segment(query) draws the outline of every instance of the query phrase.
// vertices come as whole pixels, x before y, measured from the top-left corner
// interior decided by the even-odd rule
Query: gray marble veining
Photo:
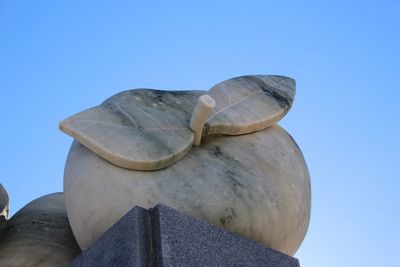
[[[144,170],[151,170],[163,168],[183,157],[191,147],[195,135],[188,127],[192,110],[202,91],[163,91],[147,89],[139,89],[120,93],[107,100],[101,105],[79,113],[63,121],[60,125],[60,129],[72,136],[91,150],[111,162],[124,168]]]
[[[274,75],[253,75],[251,76],[242,76],[230,79],[220,83],[211,88],[208,93],[214,99],[217,104],[213,112],[208,119],[204,130],[203,135],[223,134],[230,135],[235,135],[249,133],[264,129],[272,125],[281,119],[289,110],[293,102],[295,94],[295,81],[289,77]]]
[[[233,78],[220,83],[213,87],[208,91],[163,91],[148,89],[137,89],[120,93],[112,97],[99,106],[86,110],[68,118],[60,123],[60,129],[103,158],[121,167],[136,170],[155,170],[165,168],[181,159],[191,149],[194,139],[194,133],[190,130],[189,125],[193,110],[199,97],[206,93],[216,101],[215,109],[207,120],[202,133],[203,138],[212,135],[237,135],[262,130],[272,125],[282,118],[290,109],[295,93],[295,83],[293,79],[284,76],[268,75],[253,75]]]

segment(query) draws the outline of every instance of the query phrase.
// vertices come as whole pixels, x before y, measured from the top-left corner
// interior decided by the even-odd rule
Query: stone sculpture
[[[64,192],[68,217],[77,242],[84,250],[124,215],[135,206],[148,208],[160,203],[183,211],[195,217],[257,241],[276,250],[293,255],[300,245],[306,233],[310,216],[310,179],[306,164],[299,148],[289,134],[276,124],[290,110],[295,94],[295,83],[293,79],[282,76],[268,76],[259,75],[237,77],[218,84],[207,91],[163,91],[147,89],[139,89],[123,92],[111,97],[99,106],[81,112],[61,122],[60,129],[75,139],[67,159],[64,176]]]
[[[295,80],[282,76],[255,75],[238,77],[221,82],[207,91],[164,91],[148,89],[135,89],[116,94],[100,105],[72,116],[60,123],[60,129],[74,138],[65,167],[64,180],[64,192],[47,195],[32,201],[8,220],[9,198],[6,189],[0,184],[0,266],[66,266],[98,239],[97,243],[73,262],[78,266],[97,253],[112,246],[103,240],[116,240],[122,237],[126,226],[128,231],[140,233],[136,236],[124,239],[127,250],[123,253],[117,249],[101,259],[112,259],[118,254],[118,263],[127,260],[142,262],[147,256],[151,263],[162,254],[167,261],[196,262],[201,258],[211,266],[228,258],[233,263],[245,263],[256,267],[260,261],[273,265],[290,262],[292,266],[298,266],[298,261],[281,253],[293,255],[305,237],[310,218],[310,179],[308,170],[300,149],[291,136],[276,123],[290,110],[295,94]],[[222,250],[227,241],[241,243],[227,249],[241,260],[224,253],[208,258],[209,243]],[[146,248],[145,258],[133,259],[130,249],[144,249],[135,243],[131,245],[128,240],[144,241]],[[179,247],[192,238],[193,229],[199,239],[182,256]],[[168,241],[175,246],[176,253],[154,243],[153,239]],[[178,243],[173,240],[186,235],[185,242]],[[223,227],[232,233],[226,232],[214,226]],[[168,255],[179,255],[175,260]],[[195,246],[205,249],[201,253]],[[154,216],[164,210],[164,215]],[[195,256],[186,259],[186,254]],[[96,262],[106,262],[95,258]]]
[[[20,210],[0,227],[0,266],[67,266],[81,251],[75,240],[68,222],[62,193],[55,193],[38,198],[31,202]]]

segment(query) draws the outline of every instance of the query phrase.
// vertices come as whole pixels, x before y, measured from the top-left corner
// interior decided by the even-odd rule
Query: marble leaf
[[[192,110],[198,99],[204,92],[200,91],[163,91],[147,89],[139,89],[122,92],[107,100],[101,105],[81,112],[61,122],[60,129],[73,137],[100,156],[121,167],[138,170],[154,170],[163,168],[178,160],[186,154],[191,147],[194,139],[194,134],[188,127],[190,121]]]
[[[230,79],[220,83],[211,88],[208,93],[216,102],[216,106],[207,121],[203,131],[204,136],[217,134],[232,135],[236,135],[254,132],[264,129],[272,125],[281,119],[289,110],[293,102],[295,94],[295,80],[288,77],[275,75],[254,75],[250,76],[243,76]]]
[[[103,158],[118,166],[134,170],[157,170],[167,167],[181,159],[191,149],[194,139],[194,134],[189,127],[191,116],[198,99],[202,95],[208,91],[164,91],[148,89],[137,89],[120,93],[110,98],[99,106],[84,111],[70,117],[60,123],[60,129]],[[262,130],[274,124],[288,112],[293,101],[295,90],[295,83],[293,79],[283,76],[263,75],[243,76],[227,80],[211,88],[208,94],[215,99],[217,105],[207,121],[203,130],[203,137],[210,135],[238,135]]]

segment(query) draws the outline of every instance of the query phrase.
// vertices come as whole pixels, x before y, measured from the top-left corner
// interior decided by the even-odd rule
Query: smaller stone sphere
[[[54,193],[39,198],[31,202],[20,210],[9,220],[4,223],[0,228],[0,266],[68,266],[81,251],[73,236],[66,213],[64,202],[64,198],[62,193]]]

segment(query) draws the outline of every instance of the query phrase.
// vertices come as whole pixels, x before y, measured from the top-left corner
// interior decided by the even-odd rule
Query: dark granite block
[[[298,260],[275,250],[263,246],[252,240],[239,236],[221,228],[216,227],[187,215],[184,213],[161,204],[157,204],[154,208],[147,211],[138,207],[133,209],[100,238],[88,249],[75,259],[71,266],[207,266],[246,266],[299,267]]]
[[[148,211],[140,207],[135,207],[116,223],[93,244],[88,249],[83,252],[69,265],[74,267],[81,266],[149,266],[149,253],[150,249],[148,225],[147,221],[148,219]]]
[[[157,204],[152,211],[152,222],[154,250],[156,258],[156,266],[269,266],[273,267],[288,266],[299,266],[298,260],[279,252],[263,246],[252,240],[234,234],[224,229],[213,226],[203,221],[196,219],[176,210],[161,204]]]

